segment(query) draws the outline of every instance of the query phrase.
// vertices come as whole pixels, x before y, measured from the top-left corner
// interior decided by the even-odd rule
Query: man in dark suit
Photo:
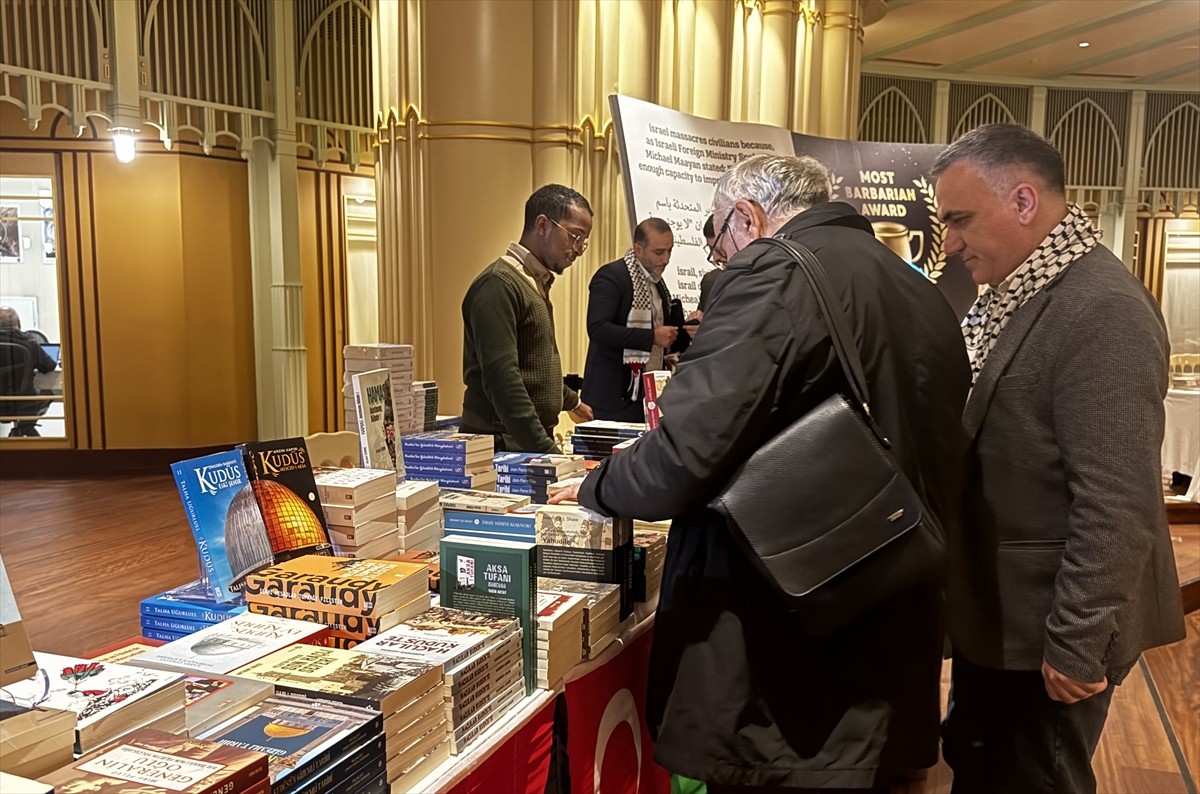
[[[673,249],[673,233],[666,221],[650,217],[636,226],[632,248],[624,258],[602,266],[590,281],[587,320],[589,344],[584,373],[583,400],[592,408],[595,418],[631,422],[644,422],[640,373],[668,368],[667,356],[685,351],[691,336],[679,327],[683,317],[674,317],[671,295],[662,279]]]
[[[1019,125],[986,125],[963,135],[938,158],[933,170],[947,254],[961,254],[976,283],[987,286],[962,323],[975,384],[963,415],[971,448],[963,532],[950,538],[949,629],[954,651],[952,697],[944,731],[944,755],[955,773],[955,792],[1093,792],[1097,786],[1090,765],[1114,691],[1143,650],[1184,637],[1177,578],[1165,515],[1159,469],[1168,374],[1168,340],[1158,306],[1150,294],[1103,245],[1083,211],[1066,202],[1062,158],[1049,142]]]

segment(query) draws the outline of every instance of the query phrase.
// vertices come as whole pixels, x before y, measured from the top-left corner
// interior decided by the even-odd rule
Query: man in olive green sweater
[[[497,451],[557,452],[554,431],[560,412],[567,409],[576,421],[590,420],[593,412],[564,382],[548,292],[555,276],[562,273],[586,250],[594,216],[586,199],[575,190],[552,183],[539,189],[526,201],[523,232],[519,243],[510,243],[505,254],[484,269],[471,284],[463,300],[465,390],[461,431],[495,435]]]

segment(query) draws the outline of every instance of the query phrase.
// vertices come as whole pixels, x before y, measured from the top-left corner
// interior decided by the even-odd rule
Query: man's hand
[[[678,329],[673,326],[660,326],[654,329],[654,344],[665,349],[670,347],[674,342],[678,334]]]
[[[1068,704],[1072,704],[1086,699],[1102,692],[1107,688],[1109,682],[1106,678],[1098,682],[1085,682],[1076,680],[1052,667],[1047,661],[1043,660],[1042,671],[1047,693],[1052,700]]]
[[[581,401],[576,407],[568,412],[573,421],[577,423],[594,420],[593,412],[589,405]]]
[[[559,490],[549,496],[548,503],[553,505],[568,501],[577,502],[580,485],[573,485]]]

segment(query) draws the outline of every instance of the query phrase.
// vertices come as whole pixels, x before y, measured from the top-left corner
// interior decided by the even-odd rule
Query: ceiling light
[[[125,131],[118,132],[114,131],[112,138],[114,143],[115,154],[119,162],[127,164],[134,160],[136,153],[136,149],[135,138],[131,132]]]
[[[1081,48],[1086,48],[1090,46],[1090,42],[1084,41],[1083,42],[1079,42],[1078,46]]]

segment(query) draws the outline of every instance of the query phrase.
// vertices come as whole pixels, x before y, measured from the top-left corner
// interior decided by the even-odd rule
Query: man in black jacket
[[[584,373],[583,400],[592,407],[595,418],[631,422],[645,422],[640,379],[641,373],[667,368],[666,356],[686,351],[691,336],[672,323],[681,321],[683,317],[671,318],[671,295],[661,277],[670,261],[674,240],[670,225],[658,218],[648,218],[636,226],[632,248],[624,257],[600,268],[590,282],[587,321],[589,344]]]
[[[57,362],[49,356],[37,341],[22,331],[19,314],[12,307],[0,306],[0,344],[0,363],[0,396],[37,395],[39,390],[33,384],[34,369],[43,373],[53,372],[57,367]],[[31,401],[0,401],[0,415],[19,416],[41,416],[47,412],[51,402],[43,400]],[[24,419],[15,422],[9,433],[10,437],[38,437],[37,419]],[[25,349],[22,355],[17,347]]]
[[[894,457],[925,502],[929,515],[946,528],[958,522],[964,444],[960,417],[971,379],[956,316],[937,288],[874,238],[870,223],[846,203],[829,202],[828,172],[812,159],[759,154],[736,165],[716,185],[717,248],[730,258],[693,344],[664,397],[662,425],[591,473],[577,493],[580,503],[609,515],[673,520],[650,660],[647,719],[657,744],[655,760],[673,772],[707,783],[712,794],[744,788],[876,790],[900,771],[931,766],[937,761],[938,697],[942,642],[938,581],[918,585],[832,635],[812,636],[800,628],[709,504],[756,449],[834,393],[848,390],[815,296],[794,262],[776,247],[754,241],[772,235],[799,242],[814,252],[849,318],[878,424],[893,443]],[[798,477],[819,461],[796,460]]]

